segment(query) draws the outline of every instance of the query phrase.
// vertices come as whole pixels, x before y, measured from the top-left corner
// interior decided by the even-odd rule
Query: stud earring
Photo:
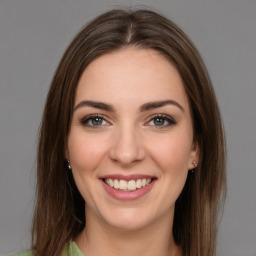
[[[192,163],[194,166],[195,168],[198,164],[198,162],[197,161],[193,161]]]
[[[68,161],[68,169],[71,170],[72,170],[72,168],[70,164],[70,161],[68,159],[67,163]]]

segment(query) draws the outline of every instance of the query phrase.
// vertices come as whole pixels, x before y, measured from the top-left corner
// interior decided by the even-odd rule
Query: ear
[[[190,170],[194,169],[197,165],[199,161],[200,150],[197,141],[193,142],[191,149],[189,162],[188,165],[188,170]]]

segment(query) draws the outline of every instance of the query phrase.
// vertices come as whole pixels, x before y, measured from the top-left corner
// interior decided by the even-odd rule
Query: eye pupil
[[[101,125],[103,120],[101,119],[103,118],[97,117],[93,118],[92,119],[92,124],[95,125]]]
[[[158,117],[154,119],[154,124],[157,125],[164,125],[165,120],[162,118]]]

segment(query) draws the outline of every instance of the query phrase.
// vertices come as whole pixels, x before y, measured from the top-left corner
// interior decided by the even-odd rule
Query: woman
[[[105,13],[95,19],[77,35],[66,51],[58,67],[49,90],[42,122],[38,151],[37,198],[32,230],[32,250],[18,255],[34,255],[38,256],[53,255],[155,255],[212,256],[216,254],[217,216],[221,194],[225,191],[225,152],[224,139],[219,111],[209,76],[197,51],[189,39],[175,24],[156,13],[146,10],[129,11],[114,10]]]

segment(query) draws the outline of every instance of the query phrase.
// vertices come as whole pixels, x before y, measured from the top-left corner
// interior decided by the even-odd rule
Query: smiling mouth
[[[105,178],[103,180],[106,184],[112,188],[122,191],[134,191],[138,189],[142,188],[150,184],[154,179],[148,178],[139,179],[126,181],[121,179],[119,180],[117,179]]]

